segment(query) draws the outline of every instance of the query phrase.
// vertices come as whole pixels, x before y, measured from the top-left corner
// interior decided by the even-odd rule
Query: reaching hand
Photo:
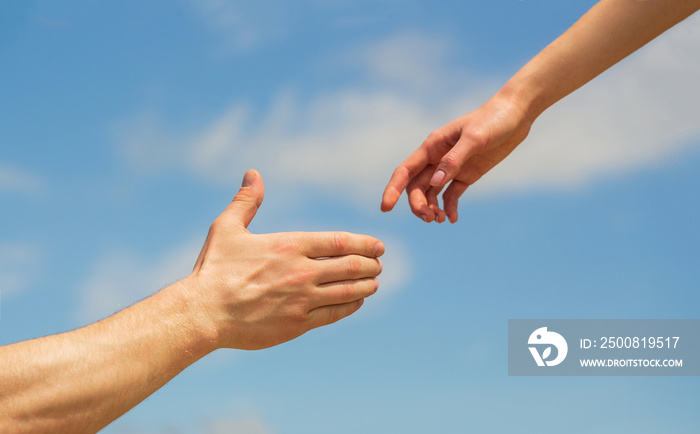
[[[524,112],[503,98],[494,97],[478,109],[453,121],[431,133],[418,149],[411,154],[394,172],[383,194],[381,210],[385,212],[393,209],[404,189],[406,189],[410,206],[413,213],[426,222],[444,222],[446,217],[454,224],[458,218],[458,200],[465,190],[506,157],[528,134],[531,122],[527,121]],[[439,207],[437,196],[450,181],[452,181],[443,194],[444,210]]]
[[[376,292],[382,265],[378,257],[384,253],[384,245],[374,237],[340,232],[252,234],[246,229],[264,198],[264,185],[259,173],[253,170],[246,172],[242,187],[229,206],[212,224],[207,238],[192,273],[186,280],[201,301],[204,314],[215,331],[217,346],[244,349],[266,348],[292,339],[314,328],[332,323],[357,311],[365,298]]]

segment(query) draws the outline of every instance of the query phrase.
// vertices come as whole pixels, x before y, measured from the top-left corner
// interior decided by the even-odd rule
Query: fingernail
[[[377,242],[374,246],[374,255],[377,257],[381,256],[384,253],[385,249],[385,248],[382,242]]]
[[[428,222],[427,217],[427,216],[422,214],[418,217],[420,218],[425,222],[427,223]]]
[[[248,170],[245,174],[242,183],[242,187],[247,187],[251,185],[253,185],[252,184],[256,178],[256,172],[252,170]]]
[[[430,185],[433,186],[437,186],[441,185],[444,180],[446,175],[444,171],[440,170],[439,170],[435,172],[430,181]]]

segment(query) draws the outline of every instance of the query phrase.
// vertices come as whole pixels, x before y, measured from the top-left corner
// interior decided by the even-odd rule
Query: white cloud
[[[12,243],[7,242],[5,243],[0,243],[0,296],[4,297],[14,295],[23,291],[30,287],[31,284],[35,282],[38,274],[37,270],[40,260],[41,254],[39,250],[36,246],[25,243],[16,242]]]
[[[391,36],[384,40],[373,43],[357,52],[355,56],[344,57],[345,63],[352,68],[353,64],[366,68],[367,77],[378,83],[383,87],[394,88],[399,85],[401,90],[411,89],[411,92],[424,91],[439,92],[441,87],[445,82],[454,83],[456,79],[445,65],[445,61],[449,53],[453,51],[450,43],[447,39],[410,32],[405,32]]]
[[[115,130],[121,152],[132,165],[139,167],[184,169],[204,178],[233,185],[238,183],[243,170],[253,167],[261,171],[264,177],[292,189],[304,186],[315,186],[351,194],[361,202],[369,200],[375,203],[394,167],[409,154],[429,132],[461,112],[461,107],[474,107],[487,96],[485,92],[461,98],[445,99],[433,95],[441,82],[453,77],[443,63],[449,52],[443,39],[405,32],[330,60],[331,67],[347,67],[351,64],[361,69],[368,80],[365,87],[350,87],[317,97],[306,103],[301,103],[292,90],[284,89],[275,96],[266,114],[256,120],[250,115],[251,109],[244,103],[235,103],[209,121],[189,131],[163,124],[151,113],[136,116],[131,122],[122,122]],[[484,84],[485,80],[471,79],[473,86]]]
[[[437,92],[430,97],[415,83],[443,83],[444,92],[459,88],[444,59],[449,50],[440,48],[440,40],[412,33],[394,36],[348,55],[366,68],[366,82],[318,96],[303,105],[288,91],[278,93],[265,117],[253,123],[246,105],[236,104],[201,127],[180,135],[176,145],[166,149],[157,143],[167,143],[175,135],[166,128],[144,132],[136,126],[123,130],[121,146],[131,161],[144,161],[143,155],[133,151],[136,142],[141,152],[164,156],[162,161],[177,160],[170,165],[218,182],[235,183],[246,168],[255,167],[268,179],[277,180],[291,191],[300,191],[312,187],[351,194],[360,203],[376,206],[384,186],[395,166],[416,148],[429,132],[480,104],[497,88],[493,79],[487,80],[463,74],[460,83],[471,83],[460,96]],[[697,100],[700,93],[700,15],[683,23],[629,59],[552,108],[536,123],[530,137],[514,154],[476,185],[473,191],[481,194],[528,189],[569,188],[587,184],[600,177],[658,164],[687,149],[700,135]],[[430,58],[430,67],[420,67],[421,58]]]
[[[198,423],[195,428],[189,428],[175,427],[168,423],[164,423],[163,426],[154,428],[144,429],[132,425],[128,420],[128,416],[113,423],[107,430],[121,434],[176,434],[194,432],[200,434],[273,434],[277,431],[272,430],[262,418],[254,415],[241,414],[236,416],[227,415],[214,418]],[[240,413],[235,408],[232,413]]]
[[[135,166],[148,166],[152,160],[154,166],[161,167],[174,158],[180,158],[169,167],[186,170],[203,178],[231,185],[239,183],[242,172],[249,168],[257,168],[266,179],[293,190],[310,186],[353,195],[360,203],[378,203],[381,192],[395,166],[413,151],[430,131],[459,113],[450,102],[438,105],[424,104],[396,92],[367,92],[349,90],[318,98],[310,104],[302,105],[287,93],[280,94],[266,117],[253,126],[246,122],[248,111],[244,105],[235,105],[203,127],[178,140],[171,140],[172,134],[163,129],[155,139],[152,129],[143,128],[141,123],[122,132],[121,150]],[[464,99],[458,106],[476,106],[475,101]]]
[[[185,160],[185,151],[176,131],[166,130],[158,116],[153,113],[144,113],[129,121],[127,126],[123,125],[116,125],[113,130],[117,140],[122,144],[120,151],[134,167],[150,171],[174,166]]]
[[[6,165],[0,164],[0,192],[6,191],[33,195],[41,193],[44,187],[44,182],[36,175],[23,169]]]
[[[412,277],[412,262],[408,253],[409,252],[404,243],[394,238],[383,237],[383,241],[386,247],[386,252],[381,258],[383,266],[382,274],[378,278],[380,282],[379,288],[376,294],[369,298],[363,308],[366,311],[373,311],[382,306],[401,289],[405,287],[407,283]]]
[[[93,271],[82,287],[82,298],[78,313],[78,320],[83,323],[96,321],[112,314],[154,293],[168,285],[187,276],[191,271],[201,248],[201,241],[184,244],[174,249],[168,254],[161,258],[154,260],[145,260],[142,255],[131,252],[113,253],[99,260]]]
[[[198,13],[206,25],[223,37],[225,48],[235,51],[248,51],[284,34],[289,24],[287,17],[290,11],[285,2],[245,2],[230,0],[191,0],[191,5]]]

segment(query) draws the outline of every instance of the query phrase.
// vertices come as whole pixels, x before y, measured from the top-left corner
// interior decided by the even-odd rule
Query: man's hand
[[[136,405],[188,366],[220,347],[255,349],[269,347],[292,339],[313,328],[332,323],[355,312],[361,305],[364,298],[375,293],[382,266],[378,258],[384,251],[383,243],[373,237],[343,233],[286,233],[254,235],[246,230],[263,200],[264,188],[261,176],[256,171],[247,171],[242,187],[229,206],[214,222],[192,273],[188,277],[101,321],[76,330],[0,347],[0,432],[25,433],[43,432],[60,433],[94,433]]]
[[[453,121],[431,133],[418,149],[409,156],[394,172],[383,194],[381,210],[385,212],[393,209],[404,189],[406,189],[410,206],[413,213],[426,222],[444,222],[446,217],[454,224],[458,218],[458,200],[465,190],[506,157],[519,144],[524,140],[530,130],[530,122],[526,120],[525,113],[507,99],[496,96],[478,109]],[[437,196],[448,183],[450,184],[443,194],[444,209],[440,208]]]
[[[384,252],[384,245],[374,237],[340,232],[252,234],[246,229],[262,202],[264,194],[264,184],[258,171],[250,170],[245,175],[242,187],[229,206],[213,223],[192,274],[182,282],[188,288],[193,300],[200,304],[208,325],[214,330],[217,346],[242,349],[258,349],[272,346],[292,339],[314,328],[332,323],[357,311],[365,298],[375,293],[378,286],[377,275],[383,270],[379,258]]]

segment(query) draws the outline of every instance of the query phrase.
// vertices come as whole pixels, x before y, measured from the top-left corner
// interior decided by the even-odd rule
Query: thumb
[[[264,194],[264,184],[261,175],[255,170],[251,169],[246,172],[242,182],[242,186],[228,207],[225,212],[233,221],[245,228],[250,224],[263,200]]]
[[[443,156],[430,180],[430,185],[436,187],[442,187],[454,178],[460,171],[464,165],[474,153],[477,147],[475,143],[471,140],[461,137],[448,153]]]

